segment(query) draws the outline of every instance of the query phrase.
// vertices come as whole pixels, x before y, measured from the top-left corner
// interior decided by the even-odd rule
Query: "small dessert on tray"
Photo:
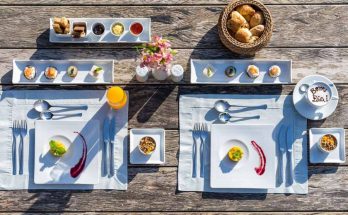
[[[93,65],[89,74],[93,77],[93,78],[98,79],[101,77],[104,72],[102,67],[94,65]]]
[[[51,66],[50,66],[46,68],[45,73],[44,73],[47,79],[55,79],[57,76],[58,72],[56,68]]]
[[[77,73],[78,75],[78,70],[76,66],[69,66],[67,70],[67,74],[68,76],[73,78],[76,77]]]
[[[73,23],[73,29],[72,36],[75,38],[80,38],[85,37],[87,33],[86,32],[87,26],[86,28],[86,23],[84,22],[75,22],[77,23]]]
[[[278,77],[281,73],[281,70],[279,66],[275,65],[274,65],[270,67],[269,70],[269,76],[274,78]]]
[[[35,67],[31,66],[26,66],[23,73],[26,79],[31,80],[35,78],[36,76],[36,71]]]
[[[229,150],[228,155],[229,159],[235,162],[236,162],[240,161],[243,157],[244,153],[241,147],[235,146],[234,146]]]
[[[260,75],[259,68],[257,66],[253,65],[249,65],[247,68],[247,72],[248,76],[252,78],[256,78]]]
[[[236,75],[237,71],[235,67],[234,66],[230,66],[226,68],[225,71],[225,75],[230,78],[234,77]]]
[[[53,28],[56,34],[66,35],[70,34],[70,24],[69,20],[65,17],[60,17],[62,18],[55,17],[53,20]]]
[[[211,78],[215,73],[215,69],[210,65],[206,66],[203,70],[203,73],[206,77]]]

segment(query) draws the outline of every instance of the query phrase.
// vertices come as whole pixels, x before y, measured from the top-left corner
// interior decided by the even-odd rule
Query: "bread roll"
[[[253,36],[258,36],[259,38],[262,34],[264,30],[264,25],[258,25],[256,26],[251,29],[250,28],[250,32],[251,32]]]
[[[53,24],[53,28],[56,33],[60,34],[64,33],[63,32],[59,24]]]
[[[260,37],[256,36],[252,36],[249,41],[249,43],[253,43]]]
[[[53,20],[54,24],[60,24],[61,22],[61,18],[56,17],[55,16]]]
[[[228,28],[234,33],[236,33],[237,32],[239,28],[243,27],[244,28],[249,28],[249,24],[248,23],[245,19],[239,12],[235,11],[233,11],[230,16],[231,17],[230,20],[227,21],[227,28]]]
[[[258,11],[251,17],[250,22],[250,28],[252,28],[258,25],[262,25],[264,21],[264,17],[262,13],[263,12]]]
[[[241,28],[236,32],[235,36],[235,39],[239,41],[244,43],[248,43],[252,36],[252,34],[249,29],[245,28]]]
[[[60,24],[62,28],[66,28],[68,26],[69,22],[67,18],[66,17],[62,17],[61,19],[61,23]]]
[[[242,5],[238,7],[237,8],[236,10],[249,22],[251,18],[255,13],[255,10],[249,5]]]

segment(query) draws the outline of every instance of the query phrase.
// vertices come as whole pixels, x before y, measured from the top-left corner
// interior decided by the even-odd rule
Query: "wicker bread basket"
[[[218,24],[218,30],[219,36],[223,44],[229,49],[233,52],[243,55],[249,56],[253,55],[258,51],[267,45],[271,38],[273,27],[272,19],[270,11],[258,0],[233,0],[230,4],[229,3],[221,13]],[[264,31],[260,37],[253,43],[244,43],[240,42],[233,37],[227,28],[227,22],[230,17],[231,12],[237,7],[246,4],[250,4],[253,8],[262,12],[264,16],[264,27],[265,25]]]

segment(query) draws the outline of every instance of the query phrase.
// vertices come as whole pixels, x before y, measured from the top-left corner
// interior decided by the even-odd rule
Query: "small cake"
[[[155,140],[152,137],[146,136],[142,138],[141,139],[138,146],[140,150],[144,155],[148,155],[152,154],[155,150],[156,148],[156,144]]]
[[[269,76],[274,78],[277,77],[281,74],[281,70],[279,66],[275,65],[274,65],[270,67],[269,70]]]
[[[23,73],[26,79],[30,80],[35,78],[36,74],[36,70],[35,67],[31,66],[26,66]]]
[[[229,150],[228,155],[229,159],[235,162],[236,162],[240,161],[243,157],[244,153],[241,147],[235,146],[234,146]]]
[[[260,75],[259,68],[257,66],[253,65],[249,65],[247,68],[247,72],[248,76],[252,78],[256,78]]]
[[[225,69],[225,74],[226,76],[231,78],[232,77],[236,75],[237,71],[235,67],[234,66],[230,66]]]
[[[96,79],[100,79],[98,78],[104,73],[103,68],[99,66],[93,65],[89,74],[94,78]]]
[[[67,70],[67,75],[70,77],[76,77],[76,76],[78,72],[78,70],[76,66],[69,66]]]
[[[50,67],[52,66],[48,67],[47,67],[44,74],[45,74],[46,78],[49,79],[55,79],[57,76],[58,72],[56,68],[54,67]]]
[[[203,73],[206,77],[210,78],[211,77],[215,74],[215,71],[213,67],[212,66],[208,66],[203,69]]]
[[[56,157],[62,157],[67,151],[67,149],[65,145],[61,142],[57,140],[51,140],[49,143],[50,149],[51,150],[49,150],[52,155]]]

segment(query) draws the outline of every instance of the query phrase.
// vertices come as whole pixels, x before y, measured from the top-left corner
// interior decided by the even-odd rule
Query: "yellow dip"
[[[117,36],[118,36],[122,35],[124,31],[124,27],[123,24],[119,23],[115,23],[112,27],[112,33]]]

